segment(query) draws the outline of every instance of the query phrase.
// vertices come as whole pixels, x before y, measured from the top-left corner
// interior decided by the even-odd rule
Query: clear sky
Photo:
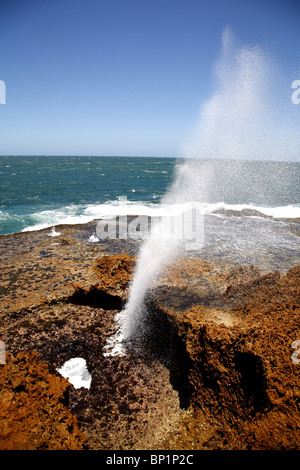
[[[195,123],[201,103],[209,98],[212,92],[212,67],[220,52],[223,28],[230,27],[240,44],[260,45],[268,50],[282,74],[282,86],[290,93],[292,81],[300,78],[300,0],[45,0],[0,0],[0,79],[6,84],[6,104],[0,104],[0,155],[103,155],[178,156],[184,138]],[[296,108],[300,119],[300,107],[290,103]]]

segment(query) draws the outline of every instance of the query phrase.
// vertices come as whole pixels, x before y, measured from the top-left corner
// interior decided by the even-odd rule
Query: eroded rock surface
[[[23,354],[24,370],[18,375],[21,386],[31,380],[30,353],[38,354],[39,364],[46,364],[49,370],[47,378],[67,383],[56,371],[71,357],[83,357],[92,376],[90,389],[76,389],[69,384],[68,400],[64,401],[65,411],[71,413],[83,435],[82,440],[86,449],[144,449],[158,447],[168,432],[176,429],[183,412],[180,407],[178,395],[170,383],[168,370],[150,355],[145,358],[135,353],[129,353],[126,357],[106,358],[103,354],[106,341],[115,331],[115,316],[125,303],[135,259],[126,253],[117,254],[114,246],[111,253],[101,246],[82,242],[73,236],[73,229],[64,229],[61,237],[49,238],[47,232],[38,232],[2,238],[3,249],[1,286],[2,290],[1,315],[1,338],[5,343],[7,352],[14,358],[19,358],[18,354]],[[55,442],[56,430],[49,431],[53,437],[32,441],[29,427],[45,432],[39,413],[34,413],[28,426],[24,432],[24,418],[27,408],[21,413],[23,401],[16,408],[6,409],[3,419],[10,422],[15,438],[11,440],[11,433],[6,437],[6,430],[1,427],[2,448],[9,448],[33,448],[49,449],[71,448],[76,439],[75,425],[66,436],[58,436]],[[12,371],[9,358],[7,364],[0,366],[7,376],[0,395],[15,394],[10,378]],[[26,395],[29,407],[34,409],[39,401],[41,390],[37,387],[33,394]],[[62,410],[59,420],[68,427],[67,419]],[[60,389],[54,395],[54,400],[60,403],[61,398]],[[43,399],[39,406],[45,406]]]
[[[96,244],[87,242],[91,226],[59,228],[62,235],[51,239],[47,231],[27,233],[0,238],[1,258],[1,339],[5,344],[8,355],[6,364],[0,364],[1,383],[0,402],[0,442],[3,449],[21,448],[60,449],[74,448],[103,449],[299,449],[300,397],[300,364],[292,360],[292,343],[300,338],[300,268],[296,267],[286,272],[264,272],[254,266],[233,267],[223,260],[180,259],[169,268],[153,288],[148,297],[147,336],[138,350],[131,349],[126,356],[109,358],[103,355],[103,347],[116,330],[115,317],[126,301],[134,268],[136,252],[131,244],[108,243]],[[71,357],[83,357],[92,376],[91,388],[76,389],[58,374],[57,369]]]
[[[50,374],[47,365],[41,362],[36,353],[26,353],[19,352],[16,357],[8,356],[6,364],[0,368],[0,450],[35,450],[39,449],[60,450],[84,450],[87,439],[78,428],[77,420],[68,409],[69,393],[70,385],[67,380]]]
[[[264,274],[252,266],[220,272],[218,268],[211,267],[199,260],[194,260],[190,263],[186,261],[174,271],[181,279],[176,285],[180,284],[188,290],[188,279],[195,276],[184,267],[193,264],[203,268],[198,294],[193,281],[194,304],[185,310],[172,307],[174,299],[158,295],[157,301],[159,309],[165,312],[184,344],[189,364],[188,381],[192,389],[190,402],[194,411],[195,421],[191,427],[192,418],[188,420],[187,427],[192,431],[179,433],[172,445],[189,446],[193,448],[209,447],[195,429],[199,429],[199,415],[208,417],[206,421],[216,424],[217,432],[211,439],[211,445],[221,448],[280,449],[295,449],[299,448],[300,426],[300,366],[292,360],[292,344],[300,335],[300,267],[296,267],[283,274],[279,272]],[[203,290],[201,284],[205,284],[207,292],[206,303],[201,301]],[[173,273],[164,283],[172,282]]]

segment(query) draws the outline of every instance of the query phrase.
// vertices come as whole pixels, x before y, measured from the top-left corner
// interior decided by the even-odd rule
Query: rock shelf
[[[49,238],[49,230],[0,237],[1,263],[1,325],[0,338],[6,345],[6,364],[0,364],[0,449],[239,449],[298,449],[300,440],[300,364],[292,358],[294,342],[300,338],[300,266],[284,272],[265,272],[253,265],[236,267],[225,261],[187,257],[177,260],[162,276],[147,297],[146,337],[139,336],[139,344],[132,345],[125,356],[109,358],[103,355],[103,347],[116,330],[115,317],[125,304],[134,268],[138,245],[123,241],[92,243],[88,241],[94,225],[58,227],[59,236]],[[83,357],[92,376],[90,388],[75,388],[56,371],[71,357]]]

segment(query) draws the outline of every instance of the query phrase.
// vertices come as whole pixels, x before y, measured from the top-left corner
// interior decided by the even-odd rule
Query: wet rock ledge
[[[0,238],[1,261],[0,304],[1,327],[0,336],[6,347],[6,362],[0,365],[0,449],[298,449],[300,440],[300,366],[294,342],[300,339],[300,266],[285,272],[263,272],[254,266],[234,267],[223,261],[194,258],[180,259],[168,269],[147,297],[148,314],[145,323],[146,337],[140,330],[137,344],[123,357],[107,357],[103,355],[106,339],[115,333],[115,317],[126,301],[138,246],[123,241],[92,243],[88,242],[93,226],[59,227],[60,236],[50,238],[49,231],[29,232]],[[83,357],[92,376],[91,388],[75,388],[56,371],[64,362],[73,357]]]

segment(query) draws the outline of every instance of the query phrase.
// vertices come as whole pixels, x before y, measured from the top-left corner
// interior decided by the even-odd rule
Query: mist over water
[[[272,81],[272,68],[267,56],[259,47],[245,47],[238,49],[234,48],[234,40],[230,31],[226,29],[223,34],[221,58],[216,63],[214,67],[216,86],[214,94],[201,108],[196,128],[184,146],[184,156],[209,159],[235,159],[239,160],[260,159],[272,159],[276,150],[273,143],[276,136],[273,131],[275,110],[273,108],[270,93],[270,85]]]
[[[219,59],[214,66],[214,95],[201,106],[198,119],[195,128],[183,145],[183,156],[191,158],[249,160],[299,160],[299,136],[300,126],[298,109],[291,104],[291,86],[292,82],[283,77],[273,60],[265,50],[257,45],[240,47],[235,45],[235,40],[229,28],[222,35],[222,51]]]
[[[250,160],[285,160],[288,152],[292,153],[293,136],[296,129],[283,122],[278,123],[278,111],[272,97],[272,88],[270,84],[274,82],[274,69],[272,61],[259,46],[236,47],[230,30],[226,29],[223,34],[221,56],[214,67],[215,90],[212,97],[202,105],[195,128],[183,145],[183,152],[184,161],[177,165],[174,181],[162,200],[161,204],[180,204],[184,206],[194,202],[200,211],[205,212],[205,204],[209,199],[212,188],[219,184],[218,180],[219,176],[216,172],[216,160],[228,160],[228,185],[234,185],[240,178],[241,161]],[[145,312],[144,300],[147,294],[166,266],[174,260],[184,248],[181,240],[145,240],[139,254],[127,304],[119,316],[120,328],[118,339],[130,340],[141,323]]]

